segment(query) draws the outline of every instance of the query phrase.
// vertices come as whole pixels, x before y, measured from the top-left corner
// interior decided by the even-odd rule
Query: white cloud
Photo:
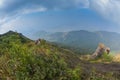
[[[2,19],[10,16],[19,15],[17,14],[21,15],[20,14],[22,15],[23,13],[26,14],[34,12],[39,12],[49,10],[62,9],[77,8],[84,7],[88,7],[88,0],[0,0],[0,19]]]
[[[39,8],[40,7],[36,8],[28,9],[23,9],[21,12],[20,10],[21,14],[26,14],[39,12],[43,12],[47,10],[48,9],[43,7]]]
[[[90,0],[90,8],[91,8],[97,12],[105,18],[116,23],[120,25],[119,20],[120,22],[120,0]]]
[[[38,12],[42,12],[48,10],[64,9],[79,8],[84,7],[84,8],[88,7],[89,3],[88,0],[0,0],[0,33],[2,33],[12,29],[13,31],[16,28],[15,23],[17,23],[17,20],[15,18],[22,15],[32,13]],[[18,24],[19,26],[19,23]]]
[[[33,8],[36,9],[36,8],[39,9],[37,8],[41,9],[39,8],[43,9],[44,8],[49,10],[60,9],[76,8],[84,7],[88,7],[88,2],[89,4],[88,0],[0,0],[0,12],[2,12],[7,15],[12,14],[17,14],[18,12],[24,10],[22,11],[33,9]],[[40,9],[39,11],[41,11]]]
[[[1,17],[3,18],[7,16],[11,16],[16,15],[26,14],[34,12],[39,12],[49,10],[63,9],[76,8],[91,8],[96,11],[100,14],[107,19],[111,20],[112,18],[117,23],[120,18],[120,0],[0,0],[0,19]]]
[[[3,4],[3,0],[0,0],[0,9]]]
[[[12,18],[8,19],[10,18],[7,19],[7,18],[2,21],[1,20],[0,29],[0,34],[4,33],[10,30],[14,30],[14,31],[19,29],[16,29],[20,27],[19,25],[17,28],[18,23],[20,26],[19,18],[21,17],[13,17],[15,18],[10,19]]]
[[[15,20],[11,20],[11,21],[6,23],[2,25],[1,24],[0,30],[0,34],[4,33],[10,30],[14,30],[14,24]]]
[[[0,27],[1,25],[0,30],[1,33],[6,31],[10,29],[15,29],[15,23],[17,23],[15,18],[16,17],[26,14],[38,12],[41,12],[49,10],[56,10],[63,9],[80,8],[88,8],[92,9],[102,16],[103,17],[120,25],[119,20],[120,22],[120,0],[0,0]]]

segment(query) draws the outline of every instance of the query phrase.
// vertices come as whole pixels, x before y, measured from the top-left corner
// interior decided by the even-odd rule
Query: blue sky
[[[65,31],[80,30],[98,31],[100,30],[116,32],[120,32],[120,22],[119,24],[120,18],[120,1],[118,0],[8,0],[0,0],[0,33],[4,33],[10,30],[12,30],[20,32],[26,34],[43,30],[51,32]]]

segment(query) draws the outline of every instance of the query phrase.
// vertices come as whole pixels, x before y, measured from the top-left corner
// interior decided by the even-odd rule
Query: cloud
[[[90,5],[89,6],[89,7],[101,15],[108,20],[112,21],[120,25],[119,20],[120,22],[120,0],[89,0]]]
[[[14,24],[16,23],[16,19],[12,20],[8,21],[10,22],[6,22],[6,23],[1,25],[0,30],[0,34],[4,33],[10,30],[15,30]]]
[[[3,32],[4,32],[6,28],[7,30],[10,29],[10,28],[13,29],[13,27],[12,28],[10,26],[14,26],[15,25],[13,25],[15,21],[14,18],[15,18],[22,15],[32,13],[41,12],[51,10],[62,10],[80,8],[84,8],[93,9],[91,10],[95,11],[103,17],[108,20],[115,22],[115,23],[120,25],[119,20],[120,22],[120,0],[0,0],[0,31]],[[4,27],[4,26],[8,26],[10,27]]]
[[[0,10],[1,14],[0,15],[12,15],[17,14],[21,12],[24,13],[24,10],[26,14],[26,10],[31,12],[38,11],[38,12],[41,11],[49,10],[62,9],[76,8],[83,7],[87,7],[88,5],[88,1],[86,0],[0,0]],[[44,9],[46,10],[43,10]]]
[[[65,9],[78,8],[84,7],[85,8],[89,6],[87,5],[89,5],[87,0],[0,0],[0,23],[1,29],[0,27],[1,32],[5,32],[4,31],[6,28],[7,24],[11,22],[11,24],[13,23],[13,19],[16,17],[26,14],[38,12],[41,12],[49,10],[58,10],[62,9],[61,10]],[[5,29],[3,29],[4,27],[5,25]],[[10,29],[7,27],[8,29],[6,30]]]
[[[116,22],[117,24],[120,19],[120,0],[0,0],[0,19],[4,19],[5,20],[4,18],[13,16],[17,16],[25,14],[27,14],[35,12],[41,12],[49,10],[58,10],[69,9],[73,8],[71,9],[78,8],[90,8],[92,9],[101,15],[105,18],[107,19],[115,22]],[[1,24],[1,20],[0,22]]]

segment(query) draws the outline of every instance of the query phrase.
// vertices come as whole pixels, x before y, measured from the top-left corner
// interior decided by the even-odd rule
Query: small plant
[[[109,54],[103,53],[103,54],[100,59],[104,62],[112,62],[113,60],[113,56]]]

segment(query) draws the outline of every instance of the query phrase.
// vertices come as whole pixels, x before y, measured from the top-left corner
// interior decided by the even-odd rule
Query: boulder
[[[91,55],[92,59],[94,59],[98,57],[101,57],[104,53],[109,54],[110,52],[110,48],[105,46],[103,43],[100,43],[97,48],[95,52]]]
[[[39,39],[35,41],[35,44],[38,45],[41,43],[41,39]]]

